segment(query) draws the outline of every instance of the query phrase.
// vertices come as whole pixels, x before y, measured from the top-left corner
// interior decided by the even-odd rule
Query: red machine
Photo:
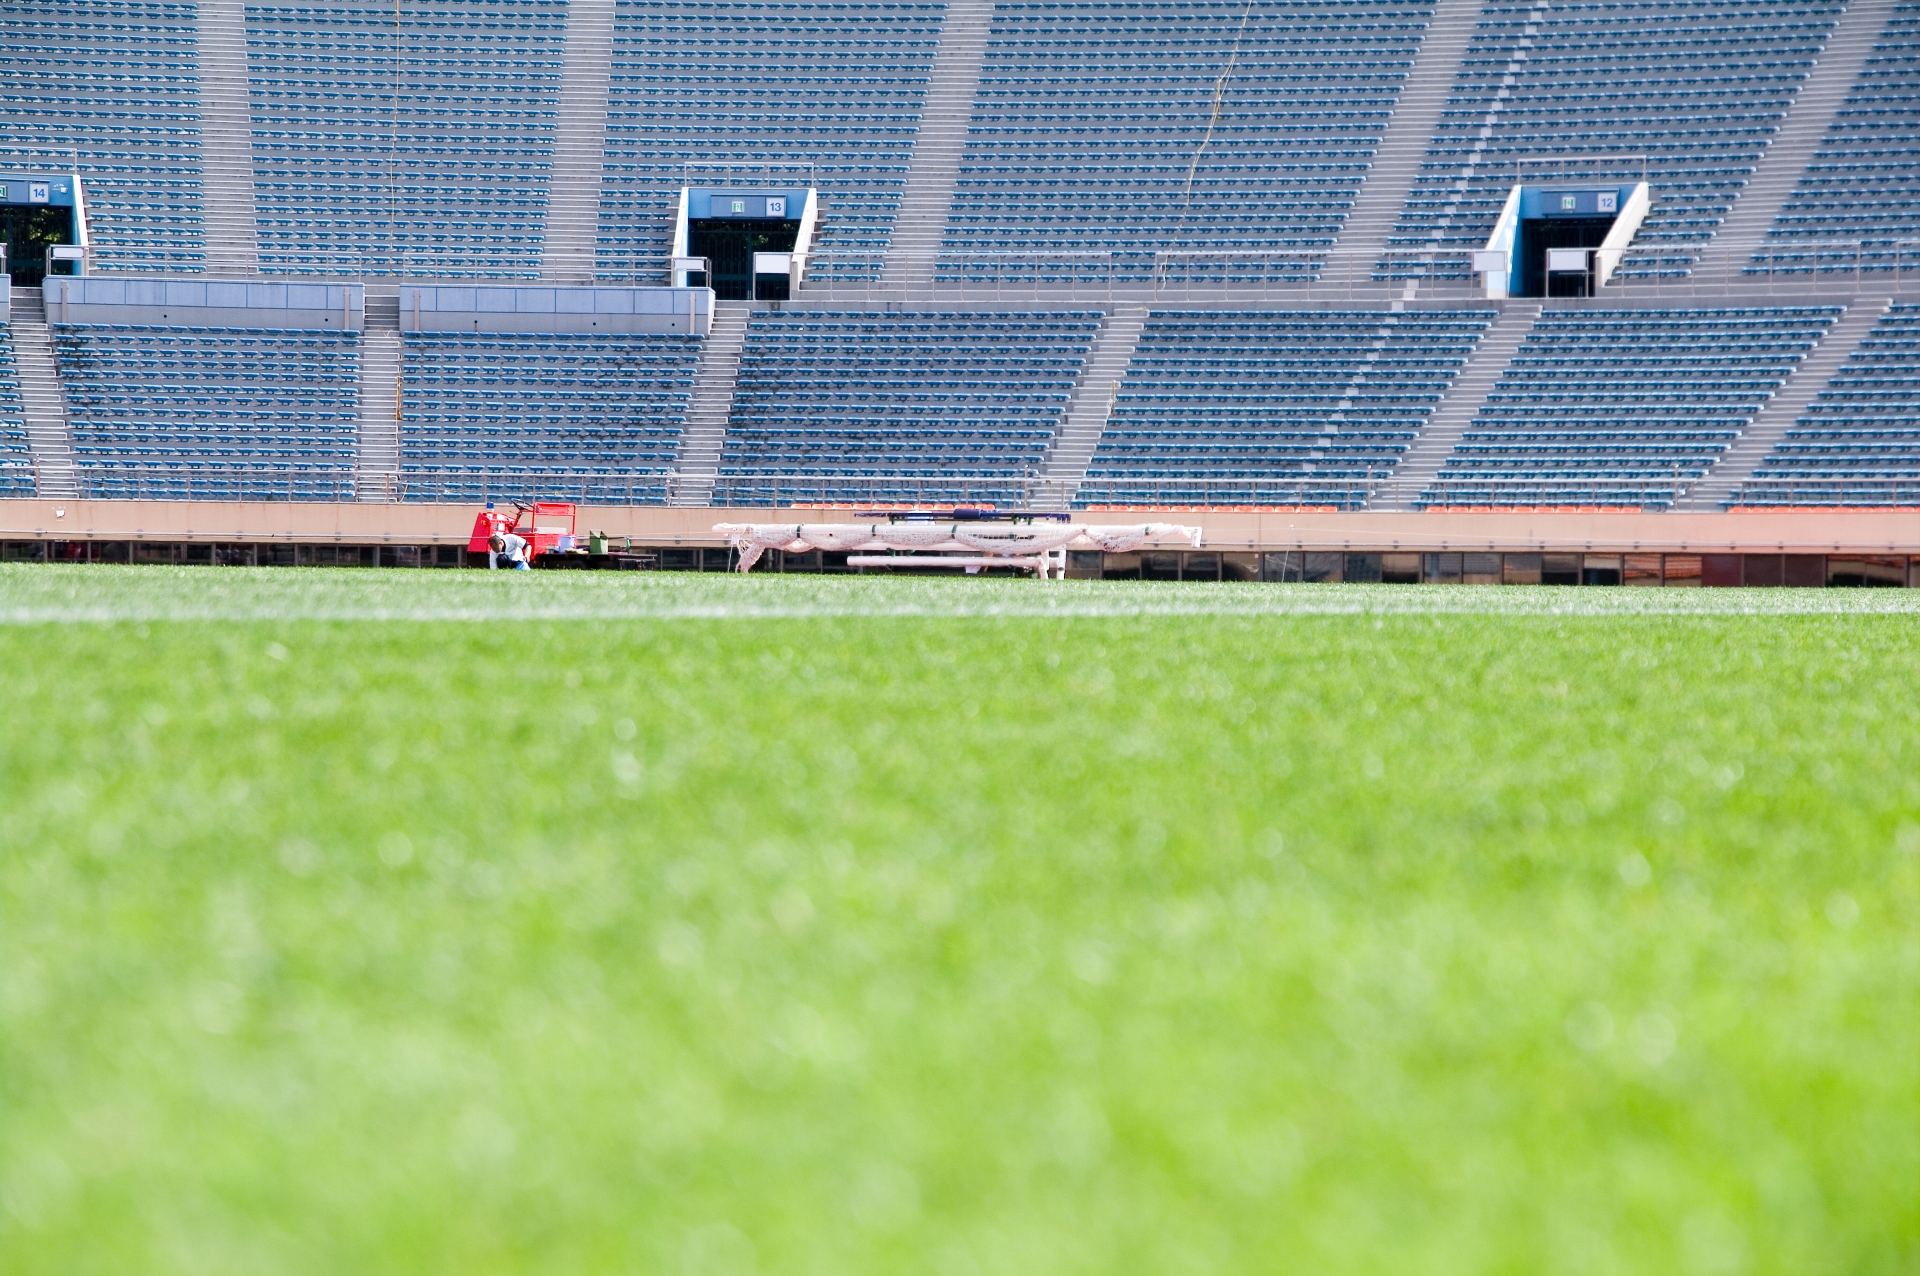
[[[491,502],[476,517],[468,547],[469,553],[487,553],[489,536],[510,533],[520,535],[528,541],[530,565],[536,565],[541,555],[552,552],[571,552],[575,546],[576,509],[573,503],[535,501],[530,504],[515,502],[512,516],[495,510]]]

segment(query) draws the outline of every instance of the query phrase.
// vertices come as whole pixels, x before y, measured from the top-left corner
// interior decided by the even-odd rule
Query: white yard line
[[[1700,616],[1920,616],[1920,590],[1737,590],[1474,586],[1250,585],[1196,583],[757,577],[661,574],[642,577],[589,574],[520,575],[390,570],[67,567],[0,565],[0,624],[325,621],[392,622],[706,620],[1071,618],[1104,619],[1195,616],[1490,615],[1584,618]]]

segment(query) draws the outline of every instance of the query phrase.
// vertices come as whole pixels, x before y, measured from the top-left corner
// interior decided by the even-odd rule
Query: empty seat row
[[[1577,503],[1662,508],[1669,506],[1719,459],[1842,311],[1840,307],[1742,307],[1738,308],[1547,310],[1536,322],[1421,499],[1430,507]]]
[[[1494,312],[1476,308],[1451,310],[1151,313],[1079,492],[1082,503],[1176,503],[1267,496],[1278,502],[1352,506],[1366,501],[1368,482],[1387,478],[1483,334]]]
[[[1910,270],[1920,265],[1920,243],[1899,241],[1920,239],[1920,4],[1896,4],[1860,74],[1766,237],[1752,269],[1779,272]]]
[[[1765,506],[1912,505],[1920,494],[1920,360],[1920,305],[1898,304],[1889,309],[1736,495],[1737,504]]]
[[[401,460],[407,498],[428,500],[571,493],[580,499],[662,491],[663,476],[672,469],[702,343],[697,337],[661,335],[408,333],[404,336],[400,390]],[[517,478],[495,470],[511,466]]]
[[[1653,187],[1652,208],[1618,277],[1623,282],[1685,273],[1749,179],[1833,30],[1841,0],[1622,0],[1535,6],[1490,5],[1483,11],[1429,148],[1390,242],[1394,248],[1465,251],[1485,244],[1523,162],[1533,180],[1637,180],[1644,172]],[[1425,267],[1399,262],[1394,271],[1419,272]]]
[[[834,500],[1012,500],[1038,467],[1058,428],[1101,319],[1098,314],[788,313],[754,315],[749,324],[721,462],[721,485],[742,500],[784,491],[795,497]]]
[[[248,492],[279,499],[337,500],[350,491],[357,450],[360,366],[359,338],[351,332],[56,324],[53,328],[54,350],[68,406],[75,462],[85,491],[98,496],[148,495],[160,498],[248,499]]]
[[[1371,162],[1432,13],[1429,0],[1291,0],[1250,9],[1231,0],[1196,0],[1176,6],[1085,6],[1019,2],[997,4],[943,247],[949,253],[1020,249],[1036,236],[1096,229],[1100,247],[1299,248],[1333,244]],[[1153,264],[1142,259],[1116,261],[1115,278],[1145,278]],[[954,278],[991,279],[984,266],[950,272]]]

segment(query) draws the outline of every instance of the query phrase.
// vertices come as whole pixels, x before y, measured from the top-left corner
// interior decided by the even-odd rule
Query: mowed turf
[[[1905,595],[1250,587],[26,567],[0,570],[0,1273],[124,1273],[1461,1273],[1910,1274],[1920,1270],[1920,615]]]

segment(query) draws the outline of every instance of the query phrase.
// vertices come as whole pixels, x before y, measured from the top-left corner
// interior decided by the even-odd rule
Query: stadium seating
[[[1076,378],[1100,323],[1098,314],[908,314],[799,312],[755,315],[750,322],[722,459],[722,484],[736,502],[771,499],[779,491],[827,501],[1020,500],[1019,480],[1033,474],[1060,423]]]
[[[1665,508],[1683,488],[1706,472],[1840,313],[1841,307],[1734,309],[1548,309],[1540,317],[1425,496],[1428,506],[1594,505]]]
[[[538,273],[565,37],[566,0],[461,0],[447,6],[394,8],[377,4],[249,5],[247,19],[254,129],[255,193],[262,267],[269,271],[531,276]]]
[[[85,174],[97,267],[119,269],[194,270],[204,261],[200,177],[198,90],[195,74],[196,6],[167,0],[61,0],[56,4],[6,4],[0,16],[0,166],[67,167],[67,155],[75,152]],[[33,147],[58,151],[58,157],[31,154]]]
[[[851,255],[826,269],[826,277],[876,277],[901,193],[937,42],[943,6],[937,3],[759,3],[755,0],[619,0],[616,11],[599,242],[599,266],[604,277],[657,279],[665,266],[675,194],[682,185],[815,181],[823,206],[817,248]]]
[[[1058,247],[1256,251],[1327,246],[1337,235],[1377,147],[1433,6],[1429,0],[1284,0],[1251,8],[1234,0],[1099,5],[1041,2],[998,4],[945,239],[950,254]],[[1142,257],[1121,273],[1144,276],[1151,263]]]
[[[1920,505],[1920,305],[1906,304],[1892,307],[1759,468],[1740,496],[1740,504],[1766,506],[1853,506]]]
[[[1493,317],[1487,309],[1413,311],[1163,312],[1151,314],[1078,497],[1082,503],[1284,502],[1353,507],[1365,503],[1370,480],[1387,478]]]
[[[31,496],[35,490],[33,462],[27,434],[24,409],[11,346],[11,335],[8,325],[0,323],[0,496]]]
[[[84,491],[91,496],[179,499],[351,499],[357,417],[358,345],[356,334],[340,332],[64,324],[53,327],[55,351],[67,398],[76,461]]]
[[[1353,508],[1380,494],[1488,326],[1487,308],[1362,295],[1343,310],[1271,304],[1263,283],[1301,278],[1340,236],[1435,12],[1428,0],[1002,0],[994,6],[936,275],[942,282],[1140,282],[1165,248],[1233,257],[1192,271],[1219,282],[1219,309],[1152,312],[1077,496],[1081,504],[1292,502]],[[273,0],[244,7],[261,268],[273,273],[537,276],[563,114],[600,109],[596,99],[562,102],[570,0],[454,0],[395,12],[372,0]],[[1685,274],[1747,180],[1833,30],[1842,0],[1485,0],[1461,65],[1424,68],[1452,88],[1424,159],[1389,242],[1463,258],[1486,238],[1524,158],[1530,178],[1636,177],[1643,152],[1656,198],[1623,282]],[[615,0],[595,268],[601,279],[659,282],[680,186],[815,182],[823,204],[813,279],[876,280],[888,251],[948,12],[941,0]],[[884,313],[788,309],[752,316],[720,460],[715,499],[1017,500],[1044,465],[1102,318],[1036,286],[1006,290],[1036,310]],[[1703,271],[1687,308],[1551,303],[1423,496],[1427,507],[1595,504],[1667,508],[1706,472],[1840,309],[1716,298]],[[95,495],[331,497],[352,491],[359,438],[359,338],[324,332],[55,325],[83,489]],[[546,495],[649,501],[688,495],[672,480],[703,341],[689,337],[408,334],[402,341],[401,494],[415,500]],[[198,269],[204,263],[198,8],[182,0],[0,1],[0,148],[76,149],[89,181],[96,269]],[[1834,271],[1806,300],[1840,300],[1854,258],[1812,245],[1867,237],[1867,270],[1920,259],[1920,3],[1898,0],[1868,63],[1752,267]],[[1736,498],[1747,504],[1897,504],[1920,455],[1905,395],[1919,316],[1897,308]],[[0,492],[30,490],[33,472],[10,353],[0,339]],[[391,283],[368,300],[368,322],[394,323]]]
[[[1839,0],[1601,0],[1536,7],[1490,0],[1456,80],[1447,108],[1391,241],[1396,248],[1470,249],[1484,244],[1514,183],[1520,158],[1614,156],[1615,161],[1531,167],[1534,177],[1638,177],[1637,156],[1645,154],[1654,197],[1651,211],[1620,273],[1620,279],[1683,274],[1749,177],[1843,8]]]
[[[1863,71],[1769,233],[1756,267],[1775,271],[1812,270],[1846,271],[1920,267],[1920,2],[1899,4]],[[1865,252],[1832,248],[1836,241],[1868,242]]]
[[[401,467],[406,496],[416,500],[548,497],[656,502],[664,498],[700,348],[700,338],[644,335],[490,335],[409,333],[403,347]]]

